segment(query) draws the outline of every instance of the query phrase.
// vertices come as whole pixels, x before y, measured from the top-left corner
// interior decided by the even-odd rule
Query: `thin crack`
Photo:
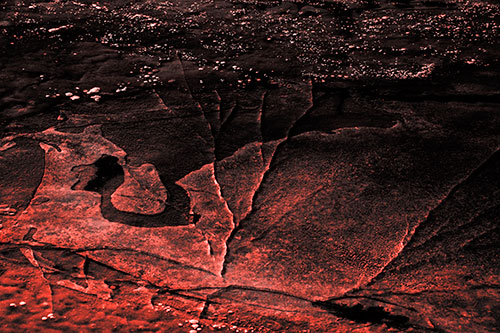
[[[165,261],[185,268],[194,270],[202,272],[217,277],[217,275],[210,271],[194,266],[185,264],[180,262],[173,259],[163,257],[158,255],[135,249],[129,248],[119,248],[121,249],[106,247],[107,246],[102,247],[76,248],[72,248],[57,246],[47,243],[37,241],[33,242],[28,241],[26,242],[17,243],[13,242],[0,242],[0,245],[8,245],[16,247],[23,247],[28,246],[33,247],[39,249],[43,249],[64,250],[80,255],[81,252],[103,251],[124,252],[131,252],[146,255],[150,257]]]
[[[312,82],[310,82],[311,86],[309,93],[310,95],[311,104],[295,121],[295,122],[287,131],[285,138],[280,141],[275,148],[270,161],[269,166],[265,171],[252,197],[251,203],[252,203],[250,212],[245,216],[233,230],[230,235],[226,243],[227,252],[224,258],[222,271],[221,274],[223,276],[225,275],[227,268],[228,257],[230,253],[229,249],[229,245],[234,238],[237,232],[243,228],[245,222],[253,212],[254,208],[253,205],[257,196],[259,195],[262,184],[263,184],[268,176],[277,155],[278,155],[280,148],[288,142],[290,138],[289,134],[296,123],[300,121],[309,111],[314,105],[312,97]],[[262,152],[262,145],[261,147],[261,154]]]
[[[216,175],[216,171],[215,162],[214,162],[212,170],[213,170],[213,180],[217,188],[217,196],[224,202],[224,206],[231,215],[230,219],[232,231],[231,232],[227,239],[224,241],[225,249],[220,275],[222,276],[222,274],[224,267],[224,261],[228,251],[228,240],[230,236],[236,227],[235,225],[234,214],[222,194],[222,189],[217,179]],[[211,253],[212,255],[212,247],[209,241],[210,254]]]
[[[413,231],[413,232],[407,234],[403,240],[405,243],[399,252],[381,268],[381,270],[374,276],[362,287],[361,286],[353,289],[349,292],[360,289],[368,287],[378,280],[378,278],[383,276],[387,268],[405,252],[405,250],[411,242],[413,236],[418,229],[425,223],[429,220],[429,216],[449,198],[453,194],[465,183],[479,172],[496,154],[500,152],[500,148],[496,150],[468,174],[450,189],[443,199],[439,202],[437,206],[430,210],[423,222],[417,225]],[[442,229],[440,226],[436,232]],[[405,239],[409,235],[410,238],[405,240]]]
[[[192,292],[208,290],[215,290],[214,292],[208,295],[206,300],[214,304],[213,298],[219,297],[228,300],[232,300],[232,298],[223,296],[223,294],[234,290],[248,291],[272,294],[287,297],[308,303],[315,308],[318,302],[331,302],[344,299],[367,299],[381,303],[395,306],[414,312],[419,313],[415,308],[409,307],[393,302],[388,301],[374,297],[366,296],[343,296],[330,299],[323,301],[316,301],[277,290],[237,285],[228,285],[230,286],[218,287],[203,287],[183,289],[171,289],[167,291],[171,293],[179,294],[183,292]],[[249,302],[240,302],[243,304],[250,305],[256,307],[293,313],[297,313],[310,312],[308,311],[293,310],[284,308],[267,306]]]
[[[471,290],[492,289],[496,289],[494,290],[500,289],[500,285],[490,284],[481,284],[479,285],[471,286],[467,288],[443,289],[425,290],[414,292],[403,292],[393,291],[393,289],[377,289],[382,292],[373,295],[380,297],[395,296],[418,296],[427,294],[438,293],[445,293],[447,294],[455,292],[466,292]],[[369,298],[366,296],[359,296],[363,298]],[[355,295],[351,297],[356,297]]]
[[[483,219],[488,217],[495,218],[496,216],[498,206],[493,206],[486,209],[480,213],[471,218],[468,222],[459,226],[461,229],[470,228],[476,225],[478,219]],[[471,243],[485,235],[496,229],[497,227],[496,225],[492,225],[479,232],[478,234],[474,235],[470,235],[471,237],[462,241],[462,242],[458,248],[449,247],[445,248],[449,251],[451,249],[457,251],[466,247]],[[425,257],[411,263],[405,264],[398,268],[399,270],[404,269],[408,269],[414,267],[418,267],[421,263],[429,261],[432,258],[439,256],[449,257],[454,255],[454,253],[447,253],[440,251],[441,252],[427,254]],[[460,229],[453,229],[441,234],[437,233],[430,238],[424,242],[414,247],[410,248],[411,251],[419,250],[420,249],[431,242],[436,240],[436,238],[451,234],[452,236],[454,232],[460,232]]]
[[[39,263],[37,259],[36,259],[32,248],[30,247],[21,247],[19,248],[21,252],[25,257],[39,272],[42,279],[45,283],[49,291],[49,295],[50,313],[54,313],[53,298],[53,291],[50,283],[47,278],[46,278],[42,268]]]
[[[181,67],[182,71],[183,80],[186,86],[186,88],[191,98],[196,104],[204,120],[212,139],[211,145],[214,149],[214,152],[215,150],[215,144],[216,138],[214,137],[211,125],[207,117],[203,108],[199,102],[195,99],[190,86],[186,78],[185,69],[184,63],[180,57],[178,57],[179,63]],[[205,139],[201,137],[200,135],[201,139]],[[207,144],[209,144],[208,141]]]
[[[90,126],[101,125],[129,124],[145,124],[153,122],[161,121],[165,120],[182,119],[195,118],[201,116],[198,114],[186,114],[184,115],[178,115],[174,116],[162,117],[143,119],[137,120],[122,121],[118,121],[96,122],[91,122],[80,125],[62,126],[57,126],[56,129],[59,130],[69,130],[81,128],[85,128]],[[38,133],[37,131],[32,134]],[[157,110],[160,111],[165,111],[163,110]]]

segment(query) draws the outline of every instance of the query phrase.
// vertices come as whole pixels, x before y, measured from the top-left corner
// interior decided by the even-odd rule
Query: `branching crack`
[[[240,222],[233,230],[230,235],[226,243],[226,254],[224,259],[223,266],[221,274],[224,276],[227,268],[228,259],[229,253],[230,255],[229,245],[234,238],[236,234],[244,225],[245,220],[252,214],[253,210],[253,205],[257,196],[259,195],[261,187],[268,175],[274,162],[277,155],[278,155],[279,149],[289,141],[291,131],[295,124],[307,114],[314,105],[312,97],[312,83],[310,83],[310,95],[311,105],[305,110],[302,113],[295,121],[293,125],[289,128],[284,139],[281,139],[276,146],[270,160],[268,168],[265,171],[255,191],[251,201],[252,205],[252,209]],[[261,147],[261,153],[263,156],[262,145]],[[262,106],[262,110],[265,108]]]

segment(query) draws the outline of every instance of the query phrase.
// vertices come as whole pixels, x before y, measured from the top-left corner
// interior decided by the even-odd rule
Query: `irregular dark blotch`
[[[196,213],[192,213],[194,214],[191,214],[192,218],[192,223],[195,224],[201,219],[201,215]]]
[[[336,316],[348,319],[360,323],[385,324],[390,327],[402,329],[410,327],[409,317],[401,315],[394,315],[387,311],[383,307],[377,306],[373,306],[365,307],[361,304],[356,304],[352,306],[326,301],[317,301],[312,304],[324,309]]]
[[[104,155],[93,164],[97,167],[97,170],[95,178],[89,181],[83,190],[96,192],[100,192],[108,181],[118,177],[123,179],[124,172],[122,167],[118,163],[118,158],[111,156]]]

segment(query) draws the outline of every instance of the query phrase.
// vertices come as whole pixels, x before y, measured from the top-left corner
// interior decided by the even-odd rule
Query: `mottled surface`
[[[209,331],[271,332],[394,331],[496,331],[498,327],[500,261],[498,256],[500,203],[500,78],[499,47],[500,9],[494,1],[341,0],[337,1],[208,0],[170,1],[6,1],[0,5],[0,331],[159,331],[172,332]]]

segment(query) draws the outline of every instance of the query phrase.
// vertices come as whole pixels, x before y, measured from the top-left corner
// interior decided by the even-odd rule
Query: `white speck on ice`
[[[91,89],[87,91],[87,94],[95,94],[100,92],[101,88],[99,87],[95,87],[91,88]]]

